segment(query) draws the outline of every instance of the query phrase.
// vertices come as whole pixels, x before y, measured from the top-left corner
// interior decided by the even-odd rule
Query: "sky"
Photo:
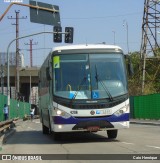
[[[128,52],[127,43],[127,25],[128,27],[128,42],[129,52],[140,51],[142,32],[142,22],[144,6],[144,0],[39,0],[37,1],[59,6],[62,30],[63,32],[65,29],[65,27],[74,27],[74,37],[73,44],[100,43],[104,42],[107,44],[114,44],[114,43],[122,48],[125,54],[129,53]],[[11,24],[15,24],[15,19],[7,19],[10,17],[15,18],[15,11],[20,11],[19,17],[26,17],[27,15],[27,19],[19,19],[19,37],[39,32],[49,31],[53,31],[53,26],[34,23],[30,22],[30,11],[28,7],[24,7],[16,5],[13,5],[4,18],[0,22],[0,52],[6,52],[8,44],[16,37],[16,26]],[[37,36],[21,39],[19,42],[19,48],[21,49],[21,53],[24,54],[25,62],[25,66],[30,66],[30,58],[29,45],[25,45],[28,43],[29,44],[31,39],[33,39],[33,43],[38,43],[37,45],[33,45],[33,66],[41,66],[46,57],[51,49],[56,46],[67,45],[64,42],[64,38],[62,43],[53,43],[53,34],[43,34]],[[6,0],[0,0],[0,16],[4,13],[8,6],[9,6],[10,2],[5,2]],[[15,51],[15,41],[11,46],[9,50],[11,51]],[[22,3],[29,4],[29,0],[21,0]],[[7,0],[12,2],[13,0]]]

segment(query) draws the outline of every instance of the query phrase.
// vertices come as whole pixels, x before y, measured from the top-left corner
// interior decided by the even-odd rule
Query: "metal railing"
[[[5,134],[6,131],[10,130],[10,129],[15,127],[15,122],[19,119],[17,118],[14,119],[0,122],[0,137],[4,134]]]

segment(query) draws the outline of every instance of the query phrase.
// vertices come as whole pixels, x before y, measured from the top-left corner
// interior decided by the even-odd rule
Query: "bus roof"
[[[51,50],[54,51],[65,50],[80,49],[115,49],[116,51],[119,50],[123,50],[118,46],[113,45],[101,44],[80,44],[78,45],[73,45],[61,46],[55,47]]]

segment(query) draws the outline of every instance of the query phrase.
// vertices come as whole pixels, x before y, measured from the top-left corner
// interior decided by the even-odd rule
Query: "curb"
[[[135,124],[144,125],[149,125],[156,126],[160,126],[160,123],[152,122],[140,122],[134,121],[130,121],[131,124]]]
[[[7,139],[15,133],[17,131],[14,129],[10,129],[9,131],[0,137],[0,146],[2,146],[5,142],[6,144]]]

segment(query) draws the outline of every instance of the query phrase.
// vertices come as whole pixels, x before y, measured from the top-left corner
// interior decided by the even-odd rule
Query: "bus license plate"
[[[86,128],[88,129],[86,130],[91,131],[97,131],[101,128],[98,126],[90,126]]]

